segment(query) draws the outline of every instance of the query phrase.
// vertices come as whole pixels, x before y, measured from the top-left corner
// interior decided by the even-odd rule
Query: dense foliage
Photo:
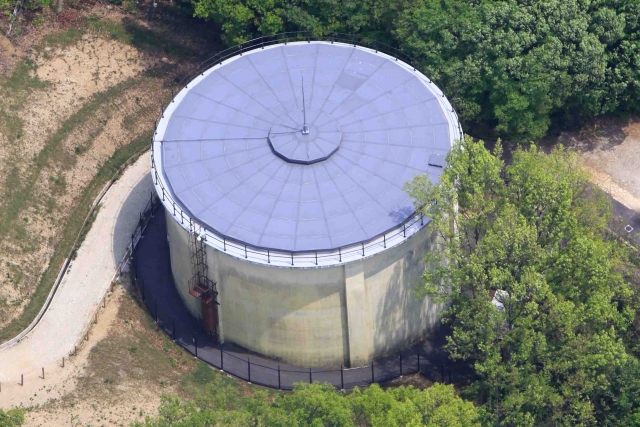
[[[640,425],[640,368],[635,353],[637,339],[634,321],[637,308],[637,284],[631,279],[636,273],[623,246],[606,237],[610,206],[590,185],[577,156],[559,148],[548,155],[534,149],[515,151],[512,165],[506,166],[500,158],[500,144],[493,155],[483,145],[468,138],[450,152],[448,166],[435,187],[424,177],[418,177],[407,187],[419,206],[423,206],[440,238],[441,250],[429,253],[428,261],[439,267],[425,272],[425,293],[452,304],[444,316],[453,328],[446,347],[453,358],[468,360],[474,367],[479,380],[468,391],[473,398],[484,404],[497,426],[579,426]]]
[[[17,427],[22,426],[24,422],[24,417],[25,411],[22,407],[17,409],[13,409],[6,411],[0,410],[0,427]]]
[[[543,137],[554,118],[558,124],[575,123],[584,118],[620,111],[638,111],[640,99],[640,0],[490,0],[482,1],[450,0],[323,0],[311,1],[289,0],[192,0],[196,16],[212,20],[221,26],[224,40],[230,45],[259,35],[298,30],[309,30],[319,34],[335,31],[359,34],[400,47],[407,53],[415,57],[419,66],[444,89],[455,105],[464,123],[475,134],[497,134],[515,140],[528,140]]]
[[[271,401],[264,393],[242,398],[225,396],[225,389],[218,388],[219,382],[214,381],[209,384],[207,399],[199,399],[194,403],[181,403],[177,397],[164,396],[158,416],[133,425],[139,427],[197,426],[264,427],[353,427],[357,426],[366,427],[480,427],[480,414],[474,405],[459,398],[452,387],[439,384],[422,391],[407,386],[384,391],[376,384],[363,391],[357,389],[347,395],[335,391],[331,385],[299,384],[292,393],[278,395]]]

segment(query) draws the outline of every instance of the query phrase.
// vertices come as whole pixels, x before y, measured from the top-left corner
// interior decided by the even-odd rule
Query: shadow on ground
[[[174,341],[195,356],[215,367],[244,380],[268,387],[289,390],[298,382],[328,382],[339,388],[347,389],[357,386],[366,386],[374,382],[386,382],[403,375],[417,374],[431,382],[468,383],[471,377],[468,367],[450,362],[442,349],[447,332],[443,327],[427,340],[413,347],[376,361],[373,365],[350,369],[315,368],[287,365],[258,355],[231,343],[220,345],[214,337],[208,334],[197,320],[188,311],[176,290],[171,271],[164,210],[160,207],[150,221],[135,251],[131,270],[142,300],[159,327]]]

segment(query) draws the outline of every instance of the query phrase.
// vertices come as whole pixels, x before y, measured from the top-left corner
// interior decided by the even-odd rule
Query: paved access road
[[[0,351],[0,408],[29,403],[29,397],[48,383],[38,378],[43,367],[48,372],[55,371],[59,366],[63,357],[67,357],[79,340],[105,294],[116,271],[117,266],[124,254],[131,235],[137,224],[140,213],[149,199],[153,188],[149,172],[150,166],[149,155],[145,154],[133,164],[129,166],[103,197],[98,215],[63,279],[48,309],[36,327],[19,343]],[[24,386],[20,385],[20,374],[24,374]]]

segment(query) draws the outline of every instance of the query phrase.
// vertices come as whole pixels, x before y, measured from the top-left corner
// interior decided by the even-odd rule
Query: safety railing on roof
[[[199,222],[181,208],[164,183],[164,178],[158,170],[154,153],[154,137],[151,141],[151,164],[153,181],[159,197],[169,212],[188,231],[192,224],[201,226],[205,230],[205,240],[210,246],[240,258],[259,263],[277,266],[310,267],[335,265],[352,261],[373,255],[400,243],[417,232],[429,222],[419,209],[395,227],[367,240],[333,249],[308,251],[287,251],[255,246],[216,232]],[[223,64],[225,60],[255,50],[278,44],[286,44],[296,42],[322,42],[346,44],[370,49],[388,56],[396,61],[401,61],[417,72],[413,59],[396,48],[361,36],[338,33],[330,33],[323,35],[318,35],[308,31],[289,32],[259,37],[226,49],[204,61],[193,71],[184,76],[171,92],[171,99],[161,109],[161,119],[165,110],[180,90],[187,88],[192,81],[213,66]],[[431,89],[442,98],[440,103],[450,124],[456,124],[457,139],[463,139],[463,133],[455,110],[446,99],[445,95],[432,81],[425,77]]]
[[[149,246],[135,244],[146,232],[151,241],[145,245],[155,245],[152,234],[159,231],[150,223],[161,219],[154,219],[154,212],[159,206],[156,200],[145,208],[137,228],[132,237],[133,251],[130,258],[130,272],[134,286],[139,290],[139,294],[151,317],[162,331],[172,340],[197,358],[226,373],[252,383],[279,390],[292,390],[297,383],[328,383],[339,389],[351,389],[355,387],[365,387],[371,384],[389,381],[404,375],[419,374],[431,381],[446,383],[466,383],[473,379],[473,373],[465,362],[450,362],[444,353],[425,349],[424,342],[418,342],[408,348],[369,361],[363,366],[348,368],[344,366],[322,367],[306,367],[291,365],[248,352],[230,343],[221,343],[219,337],[201,328],[201,322],[190,315],[178,296],[167,291],[176,292],[173,284],[156,280],[151,272],[156,270],[155,256],[151,256],[152,262],[148,261]]]

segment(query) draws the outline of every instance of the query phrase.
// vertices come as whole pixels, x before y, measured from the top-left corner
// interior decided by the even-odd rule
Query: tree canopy
[[[17,427],[22,426],[24,422],[24,418],[25,410],[22,408],[17,408],[6,411],[0,410],[0,427]]]
[[[376,0],[356,1],[320,0],[311,2],[295,0],[191,0],[195,16],[219,23],[225,42],[234,44],[259,35],[298,30],[309,30],[318,35],[333,31],[360,34],[368,38],[390,43],[416,58],[417,64],[427,75],[439,84],[452,101],[465,125],[476,134],[498,135],[517,141],[533,140],[544,136],[553,120],[558,124],[577,123],[582,119],[608,113],[638,110],[640,103],[640,0],[549,0],[545,1],[513,0],[466,1],[460,0]]]
[[[384,391],[376,384],[363,391],[357,389],[346,395],[336,391],[330,384],[298,384],[292,393],[279,394],[270,402],[262,392],[243,399],[241,404],[229,409],[225,404],[211,405],[218,398],[208,399],[209,404],[181,403],[177,397],[163,396],[159,416],[133,425],[139,427],[197,426],[280,427],[401,427],[480,427],[480,413],[474,405],[457,396],[452,386],[437,384],[427,390],[420,390],[410,387],[401,387]]]
[[[636,285],[627,280],[632,268],[625,250],[616,240],[606,238],[610,206],[604,197],[591,187],[577,156],[560,147],[548,155],[534,148],[515,151],[512,165],[502,163],[500,143],[492,154],[481,142],[467,138],[452,150],[448,158],[449,164],[435,187],[424,177],[418,177],[406,188],[433,221],[431,225],[439,235],[439,249],[426,257],[437,268],[425,271],[423,292],[440,301],[452,301],[443,319],[453,328],[445,347],[453,358],[469,360],[479,378],[469,391],[472,397],[485,405],[497,426],[552,426],[626,425],[640,415],[638,362],[627,340],[628,332],[634,329]]]

